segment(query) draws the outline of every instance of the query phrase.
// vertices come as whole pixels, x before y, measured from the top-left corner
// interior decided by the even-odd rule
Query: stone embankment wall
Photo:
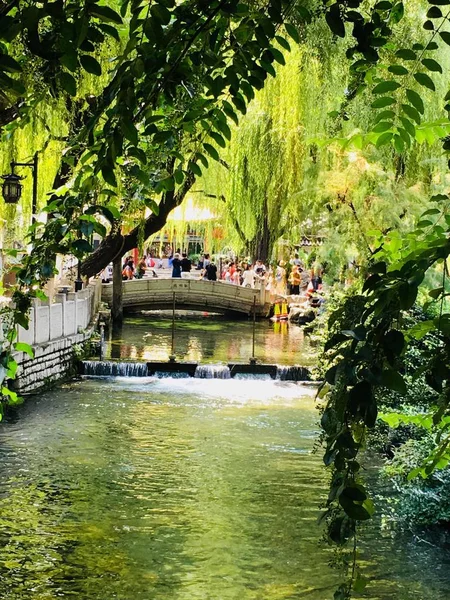
[[[14,382],[14,389],[22,394],[34,392],[75,374],[75,361],[77,353],[85,342],[90,338],[94,329],[94,324],[101,298],[101,282],[91,282],[85,289],[75,293],[61,294],[55,294],[53,302],[46,302],[36,301],[30,312],[29,330],[18,327],[18,341],[31,345],[34,351],[34,358],[30,358],[28,354],[20,352],[15,354],[15,359],[19,365],[16,378]]]

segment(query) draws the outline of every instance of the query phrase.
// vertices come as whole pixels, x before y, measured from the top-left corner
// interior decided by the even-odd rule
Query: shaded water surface
[[[175,352],[179,360],[208,363],[248,362],[252,354],[253,321],[244,319],[236,320],[225,319],[215,315],[187,314],[177,313],[175,324]],[[106,348],[106,358],[158,361],[167,360],[171,352],[172,324],[168,314],[164,315],[150,314],[126,318],[121,329],[115,331]],[[282,364],[287,365],[300,364],[305,366],[315,364],[315,355],[304,329],[296,325],[290,325],[286,322],[273,323],[267,319],[256,322],[255,355],[262,363]]]
[[[338,574],[326,565],[332,554],[319,544],[318,503],[324,498],[326,479],[319,454],[311,453],[315,444],[317,415],[311,390],[289,382],[140,378],[77,381],[31,400],[0,427],[1,484],[0,489],[0,598],[8,600],[43,600],[60,598],[141,600],[330,600]],[[375,527],[368,534],[363,556],[365,574],[372,578],[372,597],[387,600],[443,600],[449,596],[448,552],[408,536],[396,537]]]

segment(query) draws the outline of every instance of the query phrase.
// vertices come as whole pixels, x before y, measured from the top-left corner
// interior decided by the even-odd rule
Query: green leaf
[[[336,35],[343,38],[345,37],[345,27],[344,22],[341,15],[340,6],[337,2],[333,4],[325,15],[326,21],[331,31]]]
[[[402,139],[408,147],[409,148],[411,143],[411,139],[407,131],[400,127],[398,127],[398,132]]]
[[[207,168],[209,167],[209,163],[206,157],[202,154],[198,152],[194,154],[195,161],[200,161],[206,169]]]
[[[409,310],[413,305],[417,297],[418,287],[415,285],[404,282],[399,288],[399,293],[400,305],[401,309],[405,310]]]
[[[443,73],[443,71],[442,67],[436,60],[428,58],[425,58],[420,62],[428,69],[433,72],[436,72]]]
[[[110,166],[104,165],[101,169],[102,175],[105,181],[110,185],[116,188],[117,184],[117,183],[114,171]]]
[[[428,293],[431,298],[435,299],[439,298],[444,291],[445,291],[443,287],[441,287],[430,290]]]
[[[72,244],[72,249],[79,253],[89,253],[93,251],[93,249],[91,245],[87,240],[83,239],[76,239]]]
[[[72,72],[76,72],[79,66],[77,53],[74,50],[73,52],[69,52],[62,55],[59,60],[60,60],[61,64],[71,71]]]
[[[13,379],[15,378],[17,372],[18,366],[17,362],[13,359],[8,360],[8,369],[6,375],[8,378]]]
[[[236,125],[237,125],[239,124],[239,120],[237,115],[232,106],[228,101],[224,100],[222,106],[223,106],[223,110],[227,116],[233,120]]]
[[[171,18],[171,13],[166,7],[161,4],[154,4],[151,8],[151,12],[154,17],[163,25],[169,25]]]
[[[355,593],[360,594],[364,592],[370,580],[361,575],[359,571],[358,572],[353,584],[353,589]]]
[[[444,31],[440,31],[439,34],[443,41],[448,45],[450,45],[450,32]]]
[[[424,337],[430,332],[436,329],[436,324],[431,320],[426,321],[422,321],[417,323],[406,332],[407,338],[413,338],[417,340],[421,340]]]
[[[384,11],[391,10],[391,9],[393,6],[391,2],[386,0],[382,0],[382,1],[376,3],[375,7],[374,5],[374,10],[380,11]]]
[[[226,147],[226,143],[223,137],[219,134],[215,132],[211,131],[210,130],[209,135],[220,147],[224,148]]]
[[[297,28],[293,25],[289,23],[285,23],[284,26],[288,34],[297,44],[300,43],[300,37]]]
[[[0,54],[0,69],[8,72],[15,73],[22,72],[22,68],[20,64],[16,60],[10,56],[5,54]]]
[[[155,201],[154,199],[150,198],[145,198],[144,202],[145,204],[152,212],[154,214],[157,216],[159,215],[159,206]]]
[[[401,107],[403,111],[406,115],[412,119],[419,125],[421,124],[421,118],[419,113],[416,109],[409,105],[402,104]]]
[[[427,74],[420,72],[414,74],[414,77],[419,84],[425,87],[434,91],[436,90],[435,85],[433,81]]]
[[[271,47],[270,46],[269,51],[272,55],[275,61],[282,65],[285,65],[286,63],[283,53],[279,50],[275,48]]]
[[[18,404],[22,402],[22,398],[19,397],[17,393],[11,390],[5,386],[2,386],[1,391],[2,395],[8,397],[9,399],[7,404],[14,405]]]
[[[401,374],[391,368],[382,372],[380,381],[381,385],[399,393],[403,395],[407,394],[407,389],[406,384]]]
[[[406,90],[406,95],[409,101],[417,110],[420,114],[424,114],[424,104],[422,99],[418,93],[413,90],[409,89]]]
[[[120,42],[120,36],[118,30],[114,27],[108,24],[103,23],[99,23],[98,28],[106,34],[113,38],[117,41]]]
[[[188,170],[189,170],[195,175],[199,177],[203,176],[202,175],[202,172],[200,167],[195,162],[191,161],[189,161],[188,164]]]
[[[77,86],[76,81],[72,75],[66,72],[59,73],[58,79],[61,87],[70,95],[74,97],[77,93]]]
[[[217,121],[215,124],[216,128],[224,135],[227,140],[231,140],[231,132],[230,128],[226,122],[222,121]]]
[[[417,59],[417,57],[416,53],[409,49],[400,49],[394,54],[398,57],[404,60],[412,61]]]
[[[208,143],[204,143],[203,146],[205,150],[214,160],[218,161],[219,159],[219,154],[217,150],[212,145]]]
[[[400,65],[392,65],[388,67],[388,71],[396,75],[401,75],[399,76],[408,75],[409,71],[404,67]]]
[[[371,105],[372,108],[383,108],[391,105],[396,103],[396,101],[394,98],[385,96],[375,100]]]
[[[390,110],[385,110],[380,113],[376,116],[375,121],[377,123],[381,121],[388,120],[392,120],[396,117],[396,113],[394,111]]]
[[[16,342],[14,346],[15,350],[19,352],[23,352],[27,354],[31,357],[29,358],[34,358],[34,352],[32,347],[28,344],[21,342]]]
[[[289,42],[284,38],[282,36],[276,35],[275,38],[279,45],[283,48],[288,51],[292,50],[291,49]]]
[[[390,16],[390,20],[392,24],[395,24],[399,22],[404,16],[404,10],[405,12],[403,1],[402,3],[401,1],[396,3],[391,11]]]
[[[401,135],[394,135],[394,146],[397,152],[400,154],[404,151],[405,147],[405,142]]]
[[[102,21],[107,22],[112,22],[118,24],[122,24],[122,19],[118,13],[112,9],[110,7],[96,4],[90,2],[87,5],[89,14],[97,18]]]
[[[158,182],[159,186],[165,191],[173,191],[175,188],[175,180],[173,176],[170,176],[163,179]]]
[[[236,107],[242,114],[246,114],[247,110],[246,104],[243,98],[239,95],[236,95],[232,97],[232,101],[235,105]]]
[[[389,132],[388,132],[381,134],[378,138],[376,144],[377,149],[378,148],[389,143],[392,139],[393,137],[393,133]]]
[[[413,138],[415,137],[416,131],[415,127],[412,122],[405,118],[400,116],[399,118],[408,134]]]
[[[185,176],[183,171],[179,168],[177,168],[174,172],[174,176],[175,182],[179,185],[183,183],[184,179]]]
[[[382,133],[392,128],[394,123],[390,122],[383,121],[379,123],[373,128],[373,133]]]
[[[399,83],[393,80],[387,80],[389,81],[384,81],[375,86],[375,88],[371,91],[375,94],[383,94],[387,92],[391,92],[396,90],[401,87]]]
[[[441,10],[436,6],[432,6],[428,11],[427,13],[427,17],[430,18],[442,18],[443,15]]]
[[[89,73],[99,76],[101,75],[102,71],[100,63],[93,57],[89,55],[85,54],[80,56],[80,60],[81,64],[85,70]]]
[[[123,134],[125,138],[129,140],[134,146],[138,146],[139,135],[137,129],[134,124],[130,119],[126,117],[122,117],[120,121],[120,127]]]

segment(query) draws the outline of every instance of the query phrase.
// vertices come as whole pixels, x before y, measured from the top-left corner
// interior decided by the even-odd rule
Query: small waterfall
[[[142,362],[137,363],[129,362],[97,361],[82,361],[82,374],[92,376],[110,376],[133,377],[144,377],[148,376],[148,368],[146,363]]]
[[[305,381],[310,380],[310,374],[307,368],[298,365],[288,366],[277,365],[277,370],[276,379],[284,381]]]
[[[167,378],[180,379],[186,379],[190,378],[190,377],[189,373],[173,371],[155,371],[154,376],[159,379]]]
[[[228,366],[224,365],[198,365],[195,371],[194,378],[210,379],[230,379],[230,370]]]
[[[269,373],[247,373],[237,372],[233,377],[233,379],[240,380],[264,380],[269,381],[272,379]]]

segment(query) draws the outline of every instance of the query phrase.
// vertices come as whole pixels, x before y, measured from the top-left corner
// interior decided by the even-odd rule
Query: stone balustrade
[[[80,292],[59,293],[54,296],[54,302],[35,300],[29,316],[29,329],[18,326],[18,341],[34,346],[80,333],[87,328],[97,310],[101,294],[101,286],[96,280]]]
[[[21,394],[36,392],[76,373],[75,364],[75,348],[89,339],[92,333],[90,326],[93,322],[97,313],[101,297],[101,281],[94,281],[81,291],[74,293],[59,293],[55,295],[53,302],[36,300],[30,311],[28,329],[19,326],[17,341],[31,345],[34,352],[34,357],[30,358],[27,353],[17,352],[14,356],[19,366],[14,384],[14,388]]]
[[[163,309],[168,309],[172,308],[174,300],[177,308],[182,309],[227,313],[238,313],[252,316],[254,310],[257,317],[268,316],[271,305],[269,292],[264,289],[252,289],[218,281],[213,281],[173,278],[150,278],[123,282],[123,306],[124,312],[134,312],[142,310]],[[102,301],[112,306],[113,285],[110,283],[102,285]]]

